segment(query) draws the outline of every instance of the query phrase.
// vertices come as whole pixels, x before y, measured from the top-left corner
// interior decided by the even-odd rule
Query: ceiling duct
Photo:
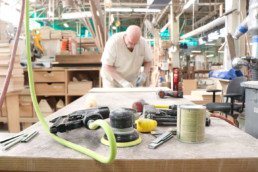
[[[70,8],[74,6],[74,1],[72,0],[63,0],[62,2],[63,8]]]
[[[147,4],[149,9],[160,9],[160,10],[164,9],[164,7],[168,5],[171,0],[147,0]]]

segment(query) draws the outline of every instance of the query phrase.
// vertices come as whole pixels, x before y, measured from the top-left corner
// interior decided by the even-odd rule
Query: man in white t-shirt
[[[144,85],[146,81],[147,75],[152,65],[153,56],[152,52],[150,48],[145,41],[143,37],[141,37],[141,30],[137,25],[132,25],[127,28],[126,32],[121,32],[116,34],[109,38],[105,46],[101,61],[102,65],[101,73],[103,84],[103,88],[112,88],[116,87],[131,88],[131,87]],[[140,73],[140,69],[142,65],[144,65],[144,69],[142,73]]]

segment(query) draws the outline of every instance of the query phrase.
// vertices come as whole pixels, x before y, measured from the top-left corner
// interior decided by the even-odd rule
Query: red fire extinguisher
[[[173,89],[172,87],[173,91],[178,91],[179,89],[179,68],[173,68]]]

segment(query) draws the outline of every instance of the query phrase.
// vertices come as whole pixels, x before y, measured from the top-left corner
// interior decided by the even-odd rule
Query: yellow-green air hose
[[[32,100],[35,111],[39,120],[46,131],[52,138],[63,145],[64,145],[79,152],[83,153],[103,163],[110,163],[114,161],[116,154],[116,143],[114,135],[111,128],[110,127],[104,120],[97,120],[94,122],[89,126],[91,129],[95,129],[99,126],[103,128],[108,138],[110,145],[110,153],[108,157],[106,157],[86,148],[75,144],[65,140],[58,136],[50,133],[49,131],[49,127],[42,115],[39,108],[36,97],[33,78],[32,69],[31,57],[30,48],[30,42],[29,21],[29,0],[26,0],[26,40],[27,58],[27,62],[28,74],[30,90]]]

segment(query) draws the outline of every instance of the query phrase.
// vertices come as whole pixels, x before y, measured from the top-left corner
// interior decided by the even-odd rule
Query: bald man
[[[145,41],[143,37],[141,37],[141,30],[137,25],[132,25],[127,28],[126,32],[122,32],[115,34],[111,37],[109,39],[106,44],[101,60],[102,64],[101,74],[103,83],[103,88],[117,88],[121,87],[125,88],[129,88],[137,86],[142,86],[146,81],[147,75],[152,65],[153,56],[152,52],[150,48]],[[144,65],[144,69],[142,73],[140,71],[142,65]]]

